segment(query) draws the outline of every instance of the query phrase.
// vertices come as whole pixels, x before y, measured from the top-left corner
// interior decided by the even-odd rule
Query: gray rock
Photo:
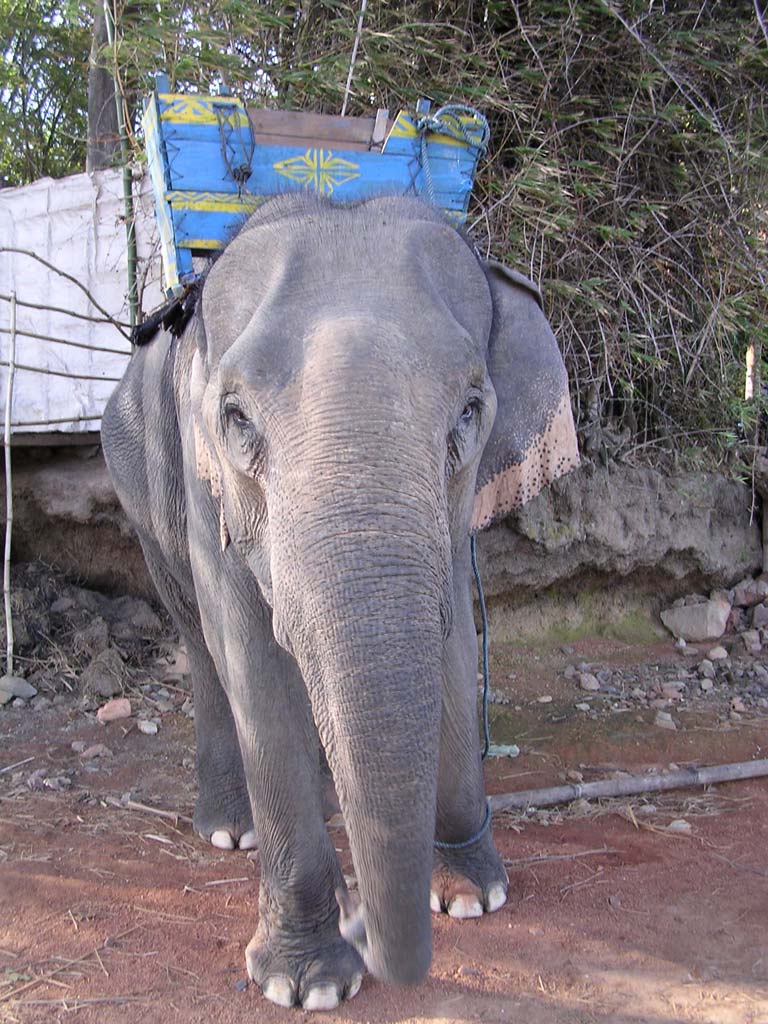
[[[734,587],[734,591],[733,604],[738,607],[751,607],[760,603],[768,597],[768,582],[759,578],[758,579],[746,578]]]
[[[51,700],[47,697],[41,694],[40,694],[32,700],[31,705],[35,711],[46,710],[52,706]]]
[[[762,648],[761,640],[759,632],[756,630],[746,630],[740,635],[745,649],[748,653],[759,653]]]
[[[753,606],[751,618],[751,624],[754,629],[765,629],[768,625],[768,605],[764,603]]]
[[[600,691],[600,683],[596,676],[587,672],[582,672],[579,676],[579,685],[582,690],[589,691]]]
[[[705,659],[698,665],[698,670],[699,674],[703,679],[712,680],[716,677],[716,671],[713,663],[709,659]]]
[[[37,689],[21,677],[8,675],[0,676],[0,691],[5,694],[9,695],[9,699],[15,697],[25,700],[31,699],[37,695]]]
[[[114,648],[109,648],[94,658],[81,675],[80,680],[84,693],[88,695],[96,695],[108,698],[118,695],[122,692],[126,671],[121,657]]]
[[[701,691],[708,692],[712,690],[714,686],[713,680],[709,678],[705,678],[701,680],[700,685]]]
[[[653,722],[656,726],[670,730],[677,730],[677,725],[672,717],[672,715],[667,712],[662,711],[658,711]]]
[[[137,720],[137,727],[140,732],[146,735],[155,735],[158,733],[159,729],[157,722],[150,720]]]
[[[661,612],[661,619],[665,626],[677,637],[681,637],[687,641],[700,641],[717,639],[724,633],[731,606],[720,600],[709,600],[699,604],[674,607]]]
[[[728,658],[728,652],[725,647],[718,645],[710,650],[707,655],[707,657],[711,662],[725,660]]]
[[[112,601],[109,613],[113,623],[112,628],[112,635],[118,638],[128,639],[132,636],[151,637],[159,635],[163,628],[161,620],[152,609],[147,602],[134,597],[124,597]]]

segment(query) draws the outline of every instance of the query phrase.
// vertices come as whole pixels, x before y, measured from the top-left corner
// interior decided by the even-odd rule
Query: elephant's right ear
[[[522,275],[492,260],[485,265],[493,301],[493,321],[489,345],[488,370],[497,395],[498,406],[496,419],[480,463],[471,529],[479,530],[489,526],[534,497],[548,484],[579,464],[578,447],[571,409],[566,371],[556,340],[542,311],[540,291]]]

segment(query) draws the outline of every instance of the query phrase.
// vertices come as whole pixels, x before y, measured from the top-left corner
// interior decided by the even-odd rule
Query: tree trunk
[[[86,170],[90,172],[115,165],[120,151],[120,139],[115,101],[114,79],[108,68],[109,56],[106,19],[103,4],[96,0],[94,7],[93,31],[88,73],[88,140]]]

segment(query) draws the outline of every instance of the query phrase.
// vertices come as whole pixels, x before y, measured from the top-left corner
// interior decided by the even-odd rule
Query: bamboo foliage
[[[368,0],[348,108],[350,114],[412,106],[417,98],[474,104],[489,116],[493,142],[477,184],[469,222],[481,250],[511,263],[540,282],[568,363],[583,449],[588,456],[747,463],[747,443],[758,438],[764,403],[760,383],[766,326],[766,114],[768,43],[760,0],[406,0],[397,4]],[[175,88],[215,92],[222,86],[264,105],[339,113],[360,11],[360,0],[195,0],[180,5],[166,0],[115,0],[117,59],[122,87],[134,114],[154,70],[167,71]],[[743,399],[746,352],[754,346],[757,384],[752,403]]]

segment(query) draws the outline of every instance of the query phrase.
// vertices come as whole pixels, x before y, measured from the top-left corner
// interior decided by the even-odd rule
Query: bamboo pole
[[[127,251],[128,298],[130,315],[130,323],[132,328],[139,322],[139,312],[137,278],[137,267],[138,261],[134,211],[132,175],[128,137],[122,91],[120,87],[116,26],[117,21],[114,0],[104,0],[104,9],[108,40],[113,52],[114,67],[112,73],[120,143]]]
[[[13,516],[12,474],[11,455],[11,432],[13,389],[15,365],[16,325],[16,292],[12,290],[10,306],[10,329],[5,413],[4,436],[6,507],[3,589],[5,621],[6,625],[6,673],[13,676],[13,663],[14,639],[10,595],[11,582],[10,577],[11,543]]]
[[[95,414],[91,416],[75,416],[41,420],[15,421],[11,424],[12,428],[21,428],[37,426],[50,426],[75,423],[100,421],[102,418],[102,414]]]
[[[768,776],[768,758],[753,761],[719,765],[702,768],[685,768],[660,774],[629,775],[582,784],[571,784],[490,796],[489,805],[493,814],[516,810],[524,810],[530,807],[543,807],[583,799],[630,796],[653,792]]]

